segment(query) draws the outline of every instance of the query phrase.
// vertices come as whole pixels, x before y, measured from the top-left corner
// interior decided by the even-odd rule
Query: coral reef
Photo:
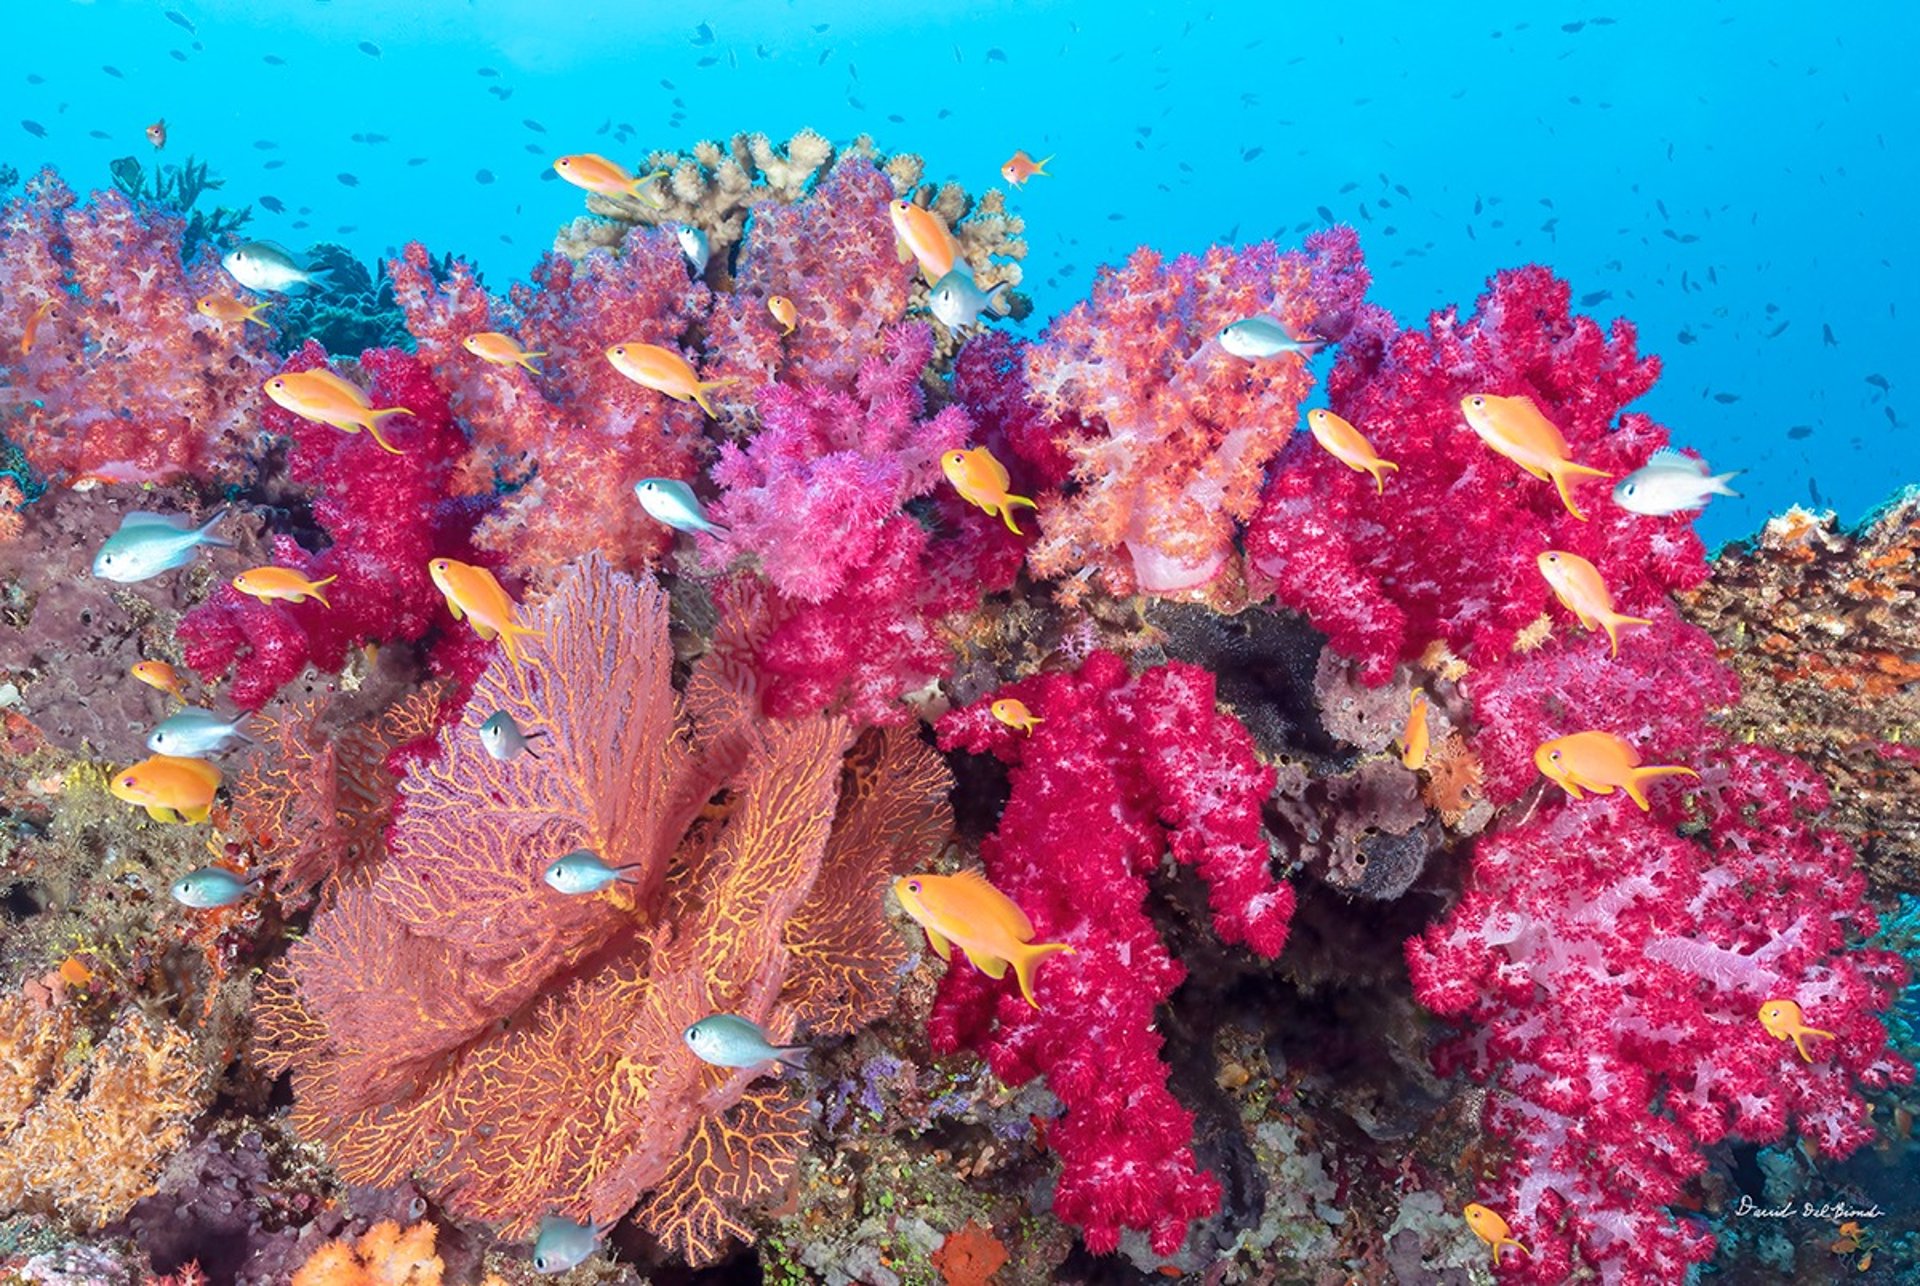
[[[943,776],[927,751],[906,736],[873,732],[851,746],[846,725],[817,720],[765,726],[745,717],[744,698],[708,670],[696,676],[683,705],[670,686],[664,597],[593,560],[571,573],[532,618],[547,635],[523,670],[498,657],[478,682],[468,710],[510,709],[521,726],[553,733],[545,760],[492,761],[465,724],[441,731],[438,758],[409,770],[387,856],[366,886],[345,888],[265,985],[259,1018],[267,1067],[293,1073],[298,1128],[331,1142],[336,1165],[354,1181],[390,1183],[414,1171],[455,1210],[524,1230],[545,1213],[610,1222],[650,1193],[635,1217],[673,1253],[701,1263],[747,1232],[740,1209],[778,1194],[791,1178],[805,1108],[783,1083],[754,1085],[752,1072],[716,1076],[688,1051],[679,1034],[706,1013],[741,1012],[777,1033],[846,1031],[876,1011],[899,946],[879,916],[880,880],[899,864],[924,855],[944,832]],[[555,856],[585,845],[635,877],[608,897],[568,898],[544,886],[538,874]],[[724,787],[730,802],[712,818],[707,803]]]
[[[1728,735],[1762,740],[1805,758],[1819,769],[1833,790],[1832,824],[1857,846],[1870,884],[1880,895],[1920,887],[1920,815],[1911,802],[1920,796],[1920,552],[1915,530],[1920,500],[1910,487],[1849,533],[1830,514],[1822,517],[1797,508],[1770,520],[1754,540],[1732,544],[1715,558],[1713,579],[1681,597],[1682,612],[1709,629],[1741,683],[1742,701],[1727,717]]]

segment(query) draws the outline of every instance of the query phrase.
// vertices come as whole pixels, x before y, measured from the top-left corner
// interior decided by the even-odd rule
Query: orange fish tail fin
[[[1384,481],[1383,470],[1399,471],[1399,467],[1396,463],[1386,460],[1376,459],[1367,469],[1372,475],[1376,483],[1376,494],[1384,494]]]
[[[545,350],[524,352],[516,360],[518,365],[535,374],[540,374],[539,368],[532,364],[532,359],[543,357],[548,355]]]
[[[392,407],[374,410],[369,413],[364,427],[379,447],[391,454],[404,454],[401,450],[391,445],[380,432],[380,422],[383,418],[402,414],[413,418],[416,414],[406,407]]]
[[[1641,787],[1644,782],[1662,777],[1683,775],[1697,778],[1699,774],[1690,768],[1677,765],[1656,765],[1633,769],[1627,782],[1623,784],[1623,789],[1642,811],[1649,811],[1650,804]]]
[[[1600,618],[1600,624],[1607,634],[1611,644],[1611,655],[1618,657],[1618,627],[1628,625],[1651,626],[1654,622],[1648,618],[1638,618],[1614,614],[1610,614]]]
[[[636,178],[627,186],[627,195],[642,201],[654,209],[665,209],[665,203],[656,200],[646,192],[646,185],[656,179],[669,177],[670,171],[665,170],[657,170]]]
[[[694,400],[710,418],[719,418],[707,396],[708,390],[726,386],[738,382],[738,377],[724,377],[719,379],[697,382],[692,395]]]
[[[1058,154],[1051,154],[1036,163],[1032,171],[1028,177],[1053,177],[1045,168]]]
[[[1065,943],[1040,943],[1036,944],[1022,944],[1009,956],[1023,996],[1032,1008],[1040,1008],[1033,993],[1033,979],[1038,963],[1053,954],[1074,954],[1074,948]]]
[[[1586,521],[1586,516],[1578,507],[1573,498],[1569,484],[1570,478],[1578,476],[1610,478],[1611,474],[1606,471],[1578,464],[1570,460],[1557,460],[1549,467],[1548,475],[1553,482],[1566,508],[1577,520]]]
[[[310,582],[310,595],[324,606],[330,609],[331,605],[327,598],[319,591],[325,586],[335,582],[338,578],[337,574],[328,576],[318,581]]]
[[[252,322],[266,328],[272,329],[272,324],[262,318],[259,314],[270,305],[266,301],[246,309],[243,318],[243,327],[245,322]]]

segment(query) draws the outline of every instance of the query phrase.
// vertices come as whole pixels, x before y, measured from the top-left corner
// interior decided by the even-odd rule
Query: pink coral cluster
[[[295,481],[316,485],[313,516],[332,542],[313,553],[284,533],[273,540],[274,562],[311,578],[338,577],[327,589],[328,607],[316,601],[262,603],[225,584],[183,618],[178,629],[188,663],[206,679],[234,671],[230,697],[241,709],[257,709],[310,663],[327,672],[340,670],[349,649],[369,642],[418,641],[437,623],[452,625],[426,567],[431,557],[475,558],[468,540],[480,508],[446,496],[453,470],[468,446],[442,394],[421,361],[396,349],[374,349],[361,354],[359,372],[370,379],[374,406],[408,406],[414,414],[392,419],[384,430],[402,454],[386,453],[365,433],[349,435],[304,419],[259,398],[262,427],[292,440],[289,467]],[[472,646],[470,630],[459,626],[435,652],[438,668],[468,681],[485,665],[485,649]],[[282,369],[296,372],[326,365],[325,352],[311,340]]]
[[[155,482],[234,469],[253,440],[251,407],[273,363],[260,336],[195,314],[197,297],[234,292],[214,253],[203,248],[190,265],[181,262],[185,220],[109,192],[96,192],[84,206],[50,169],[29,182],[23,195],[0,209],[0,369],[6,388],[7,434],[23,449],[35,474],[62,482]]]
[[[952,650],[940,618],[973,607],[982,594],[1010,586],[1019,569],[1022,545],[997,523],[945,493],[931,513],[931,530],[905,507],[944,486],[939,455],[966,445],[972,424],[956,406],[927,417],[919,378],[932,354],[932,331],[923,323],[900,323],[885,332],[885,347],[862,364],[850,390],[814,383],[772,385],[759,399],[760,429],[744,447],[723,443],[711,476],[724,492],[714,512],[730,533],[717,547],[750,558],[772,592],[760,596],[763,615],[755,662],[763,678],[765,710],[780,717],[837,706],[862,723],[897,723],[911,715],[899,699],[950,669]]]
[[[1827,805],[1826,787],[1806,764],[1778,752],[1744,745],[1715,758],[1703,799],[1712,837],[1706,845],[1677,835],[1681,809],[1659,797],[1649,815],[1619,796],[1559,804],[1477,846],[1470,889],[1448,918],[1408,944],[1407,955],[1418,998],[1465,1029],[1438,1053],[1439,1066],[1493,1082],[1486,1124],[1507,1139],[1513,1156],[1496,1194],[1478,1197],[1501,1211],[1533,1254],[1507,1257],[1513,1281],[1566,1282],[1581,1259],[1609,1282],[1678,1281],[1712,1253],[1713,1238],[1665,1211],[1706,1164],[1700,1150],[1733,1136],[1752,1142],[1778,1141],[1791,1121],[1828,1155],[1844,1155],[1871,1138],[1870,1106],[1855,1090],[1911,1080],[1912,1069],[1886,1052],[1886,1031],[1870,1012],[1887,1007],[1904,972],[1890,953],[1848,950],[1849,939],[1877,928],[1846,844],[1807,821]],[[1789,998],[1835,1039],[1813,1038],[1810,1064],[1758,1022],[1761,1005]]]
[[[1184,979],[1146,912],[1147,882],[1168,850],[1204,877],[1220,937],[1271,957],[1283,947],[1294,902],[1291,889],[1272,875],[1259,815],[1275,779],[1237,720],[1215,708],[1213,675],[1176,661],[1131,678],[1121,657],[1098,651],[1075,673],[1045,673],[1002,689],[1044,720],[1029,737],[998,722],[984,701],[949,713],[938,726],[942,748],[991,753],[1011,766],[1012,793],[995,834],[980,847],[989,880],[1029,914],[1039,940],[1069,942],[1077,954],[1052,959],[1038,971],[1036,1011],[1010,987],[956,961],[943,980],[928,1026],[935,1049],[979,1048],[1003,1083],[1020,1084],[1042,1074],[1067,1111],[1048,1134],[1063,1166],[1053,1205],[1060,1218],[1082,1226],[1089,1250],[1112,1252],[1124,1227],[1146,1230],[1157,1254],[1176,1252],[1191,1221],[1218,1208],[1219,1184],[1198,1168],[1192,1150],[1192,1116],[1168,1091],[1154,1012]]]
[[[1360,308],[1327,383],[1332,410],[1359,429],[1381,457],[1399,464],[1380,496],[1371,477],[1351,470],[1302,435],[1273,472],[1247,535],[1247,561],[1281,604],[1304,613],[1340,652],[1363,662],[1369,681],[1377,682],[1439,640],[1473,663],[1505,657],[1518,635],[1552,600],[1534,561],[1546,549],[1568,550],[1595,563],[1623,611],[1636,615],[1670,591],[1695,586],[1708,575],[1701,546],[1684,517],[1651,520],[1612,506],[1599,483],[1575,482],[1586,522],[1567,512],[1554,488],[1483,445],[1465,425],[1459,402],[1467,394],[1526,395],[1564,432],[1573,460],[1622,475],[1668,442],[1664,428],[1621,408],[1652,386],[1658,360],[1639,356],[1632,324],[1618,319],[1607,334],[1590,318],[1570,314],[1570,286],[1541,267],[1499,273],[1468,320],[1449,309],[1432,315],[1427,331],[1401,330],[1383,309]]]

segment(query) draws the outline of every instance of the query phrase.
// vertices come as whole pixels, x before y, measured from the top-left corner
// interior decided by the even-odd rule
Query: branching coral
[[[1451,309],[1432,315],[1427,332],[1400,330],[1383,309],[1358,308],[1327,386],[1333,411],[1354,425],[1382,457],[1398,463],[1383,492],[1303,436],[1296,439],[1273,473],[1247,536],[1248,562],[1284,605],[1304,613],[1341,653],[1365,662],[1367,677],[1376,684],[1438,640],[1474,665],[1502,657],[1552,600],[1534,561],[1544,549],[1568,550],[1596,563],[1622,610],[1633,614],[1668,591],[1696,584],[1706,575],[1701,547],[1683,518],[1648,519],[1612,506],[1596,484],[1580,499],[1589,521],[1575,520],[1550,484],[1537,481],[1480,443],[1464,425],[1459,401],[1467,394],[1526,395],[1563,431],[1573,460],[1618,474],[1637,467],[1668,439],[1648,417],[1621,409],[1653,385],[1659,362],[1639,356],[1632,324],[1616,319],[1610,333],[1570,310],[1570,287],[1542,268],[1500,273],[1467,320]]]
[[[1271,874],[1259,811],[1274,782],[1239,722],[1215,709],[1212,675],[1177,661],[1129,679],[1124,660],[1102,651],[1073,674],[1045,673],[992,694],[1020,699],[1043,721],[1029,738],[994,720],[987,700],[952,712],[939,725],[942,747],[990,753],[1011,765],[1012,793],[995,834],[980,846],[988,878],[1029,915],[1039,941],[1067,941],[1077,952],[1040,971],[1036,1011],[1015,990],[957,962],[946,972],[928,1027],[935,1049],[981,1048],[1001,1081],[1016,1086],[1042,1074],[1067,1111],[1047,1132],[1063,1167],[1053,1206],[1060,1218],[1082,1226],[1087,1247],[1097,1253],[1113,1251],[1123,1228],[1144,1229],[1163,1256],[1176,1252],[1191,1220],[1216,1209],[1220,1186],[1199,1168],[1192,1151],[1192,1117],[1168,1091],[1153,1014],[1184,978],[1145,912],[1149,878],[1168,849],[1205,879],[1219,937],[1272,957],[1283,947],[1293,906],[1293,892]]]
[[[469,710],[508,710],[522,727],[551,733],[539,759],[492,760],[466,724],[442,731],[440,759],[418,764],[406,779],[388,856],[365,887],[347,887],[266,982],[259,1020],[266,1066],[293,1072],[297,1128],[331,1143],[335,1163],[351,1181],[386,1183],[412,1171],[455,1211],[524,1229],[548,1212],[605,1223],[646,1197],[637,1217],[676,1254],[701,1263],[746,1232],[739,1210],[778,1192],[791,1175],[805,1110],[783,1085],[716,1073],[688,1052],[680,1033],[709,1012],[741,1012],[780,1036],[845,1032],[882,1007],[897,952],[880,907],[887,874],[927,853],[946,829],[944,773],[930,751],[905,734],[869,732],[846,758],[848,727],[819,719],[769,726],[745,717],[747,698],[703,668],[682,700],[671,689],[664,595],[590,559],[529,616],[547,636],[523,668],[497,659],[478,683]],[[570,899],[545,886],[539,874],[555,857],[583,845],[637,877],[603,896]]]
[[[131,1011],[123,1012],[104,1039],[95,1044],[67,1007],[42,1012],[18,995],[0,998],[0,1209],[53,1208],[91,1228],[117,1220],[149,1192],[162,1162],[186,1138],[186,1127],[205,1100],[205,1073],[184,1033]]]
[[[83,206],[51,171],[45,171],[0,212],[0,374],[20,408],[6,429],[41,477],[67,481],[150,482],[187,474],[230,473],[252,441],[255,396],[272,363],[262,337],[200,317],[193,309],[197,297],[233,291],[214,254],[204,249],[187,265],[180,258],[186,222],[177,215],[110,193],[97,193]]]

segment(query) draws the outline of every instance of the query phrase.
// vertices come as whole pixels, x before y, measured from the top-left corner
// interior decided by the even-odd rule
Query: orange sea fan
[[[504,708],[525,728],[549,732],[538,758],[492,761],[469,725],[443,730],[440,757],[406,779],[387,858],[336,900],[263,983],[258,1019],[263,1064],[293,1074],[296,1128],[332,1144],[334,1162],[349,1181],[382,1184],[413,1173],[455,1212],[526,1230],[544,1213],[610,1223],[646,1196],[638,1220],[671,1250],[698,1264],[747,1232],[739,1213],[790,1183],[807,1115],[789,1084],[711,1068],[691,1056],[680,1033],[710,1012],[742,1013],[782,1039],[847,1032],[884,1007],[902,951],[884,922],[888,878],[935,848],[950,827],[944,766],[915,735],[873,730],[851,749],[846,724],[820,719],[765,725],[748,716],[750,701],[717,666],[699,668],[684,700],[673,692],[665,595],[593,559],[571,571],[529,622],[547,636],[521,667],[498,658],[476,685],[467,723]],[[581,899],[555,893],[539,877],[551,859],[580,846],[637,871],[639,883]]]

